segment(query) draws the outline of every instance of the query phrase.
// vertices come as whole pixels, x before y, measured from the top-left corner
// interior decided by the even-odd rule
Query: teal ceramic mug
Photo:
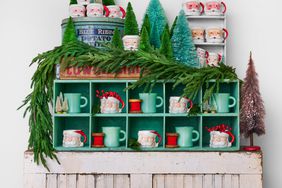
[[[104,143],[106,147],[119,147],[121,142],[126,140],[126,135],[125,131],[121,130],[120,127],[102,127],[102,131],[105,135],[104,139]],[[123,138],[120,138],[120,134],[123,134]]]
[[[197,131],[192,127],[184,126],[186,127],[176,127],[176,131],[179,135],[178,140],[177,142],[179,147],[193,147],[193,142],[195,142],[199,140],[200,136],[199,132]],[[197,136],[194,138],[193,139],[193,134]]]
[[[139,97],[142,101],[141,108],[143,113],[156,113],[156,108],[159,108],[163,106],[164,102],[163,103],[163,98],[159,96],[158,97],[156,93],[139,93]],[[156,100],[158,99],[161,102],[158,104],[156,104]]]
[[[81,108],[82,108],[86,107],[88,103],[88,99],[80,94],[81,93],[65,93],[64,95],[66,101],[67,99],[68,107],[68,113],[79,113],[81,112]],[[84,100],[84,104],[81,104],[81,100]]]
[[[236,99],[233,97],[229,95],[231,94],[227,93],[217,93],[212,95],[212,104],[215,106],[218,113],[228,113],[230,112],[230,108],[234,107],[236,104]],[[232,101],[231,105],[230,102],[230,101]]]

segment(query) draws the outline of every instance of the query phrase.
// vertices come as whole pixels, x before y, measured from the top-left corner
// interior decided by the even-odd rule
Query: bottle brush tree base
[[[261,151],[261,147],[259,146],[247,146],[242,148],[244,149],[242,150],[247,151]]]

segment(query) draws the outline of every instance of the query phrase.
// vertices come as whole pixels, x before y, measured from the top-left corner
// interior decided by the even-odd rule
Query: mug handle
[[[81,99],[85,101],[86,102],[82,105],[80,105],[80,108],[82,108],[86,107],[88,103],[88,99],[86,97],[82,96],[81,95]]]
[[[201,1],[200,4],[200,5],[202,9],[200,13],[201,16],[204,12],[204,5]]]
[[[161,101],[160,104],[156,105],[156,108],[159,108],[163,106],[164,102],[162,97],[158,96],[157,95],[157,99],[159,99]]]
[[[231,96],[230,95],[229,100],[233,100],[233,102],[230,106],[229,104],[229,108],[231,108],[235,106],[236,104],[236,99],[234,97]]]
[[[231,145],[235,140],[235,136],[229,131],[225,131],[225,133],[229,135],[231,138],[231,140],[229,144],[230,144],[231,147]]]
[[[195,142],[199,140],[200,136],[199,132],[195,130],[193,130],[192,133],[196,134],[196,138],[192,139],[192,142]]]
[[[205,58],[208,58],[209,56],[209,52],[207,50],[205,53]]]
[[[122,18],[125,18],[126,14],[125,10],[120,6],[119,5],[120,10],[122,13]]]
[[[190,107],[188,108],[187,113],[192,109],[193,105],[193,101],[190,99],[185,97],[186,100],[188,100],[189,104]]]
[[[223,27],[223,30],[225,33],[224,41],[225,40],[228,38],[229,34],[228,30],[224,28]]]
[[[105,17],[108,17],[110,12],[109,11],[108,7],[104,5],[103,5],[105,12]]]
[[[122,106],[119,110],[119,112],[122,112],[123,108],[124,110],[125,104],[124,102],[121,98],[120,100],[120,104],[121,102]]]
[[[221,2],[221,5],[223,5],[224,9],[222,13],[225,14],[227,10],[227,7],[225,3],[223,2]]]
[[[120,130],[120,133],[124,135],[123,138],[122,137],[119,141],[121,142],[126,140],[126,132],[122,130]]]
[[[218,62],[220,63],[222,60],[222,55],[218,54]]]
[[[83,143],[86,143],[87,141],[87,137],[85,133],[81,130],[78,130],[74,132],[77,133],[84,137]]]
[[[157,148],[160,143],[161,143],[162,139],[161,135],[156,131],[150,131],[153,133],[157,135],[159,141],[158,142],[156,145]]]

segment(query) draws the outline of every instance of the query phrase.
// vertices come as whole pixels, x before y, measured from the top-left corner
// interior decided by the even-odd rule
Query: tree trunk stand
[[[102,188],[198,188],[262,188],[262,152],[164,152],[58,152],[57,155],[62,165],[58,165],[55,161],[48,160],[49,172],[41,165],[37,166],[33,160],[33,152],[27,150],[24,155],[24,188],[31,188]]]

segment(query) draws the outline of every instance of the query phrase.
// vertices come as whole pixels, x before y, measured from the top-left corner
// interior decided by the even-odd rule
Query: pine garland
[[[145,86],[145,92],[150,92],[158,80],[168,81],[175,80],[174,87],[180,84],[184,84],[183,96],[194,99],[197,95],[202,86],[212,79],[215,79],[215,81],[206,93],[204,97],[204,101],[208,99],[216,88],[219,89],[219,82],[225,79],[238,79],[234,69],[223,64],[218,67],[208,67],[199,69],[188,67],[165,57],[157,51],[145,52],[141,50],[137,51],[128,51],[110,46],[105,49],[98,49],[78,41],[74,41],[55,48],[56,49],[40,54],[34,59],[31,64],[38,64],[37,70],[32,78],[32,83],[31,85],[32,91],[25,99],[21,108],[26,107],[24,118],[29,112],[29,118],[30,134],[28,148],[34,150],[34,161],[38,164],[41,162],[49,171],[46,161],[47,157],[58,161],[52,143],[52,117],[48,105],[52,103],[53,95],[53,84],[56,66],[62,62],[66,62],[60,65],[62,69],[72,66],[94,66],[101,69],[96,72],[105,71],[109,73],[119,73],[123,67],[139,66],[141,69],[141,76],[139,80],[126,89],[133,89],[138,87]]]

